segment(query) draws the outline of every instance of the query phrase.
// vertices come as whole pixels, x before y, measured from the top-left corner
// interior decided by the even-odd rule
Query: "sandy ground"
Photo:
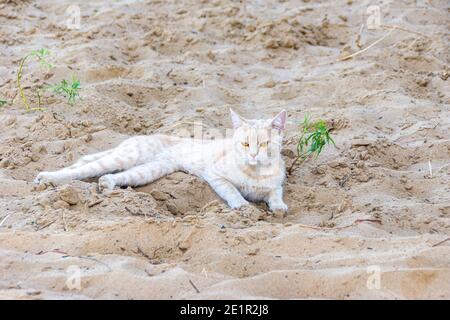
[[[0,112],[0,298],[118,298],[122,299],[157,298],[207,299],[212,298],[401,298],[450,298],[450,241],[442,242],[450,236],[450,149],[448,1],[385,1],[380,5],[382,25],[399,25],[418,34],[396,29],[385,39],[353,59],[337,61],[386,35],[389,29],[360,30],[367,17],[366,9],[374,1],[105,1],[0,1],[0,97],[9,101]],[[40,170],[54,170],[70,164],[82,155],[106,149],[132,135],[157,133],[176,134],[180,129],[191,130],[193,121],[223,131],[229,126],[229,106],[248,117],[270,117],[285,107],[290,112],[284,155],[289,166],[295,145],[289,144],[306,112],[330,122],[338,148],[328,148],[319,158],[303,164],[285,183],[285,199],[291,209],[287,217],[272,217],[260,206],[246,219],[224,205],[204,182],[180,172],[138,189],[119,189],[108,195],[98,193],[96,181],[76,182],[61,186],[33,187],[32,180]],[[47,111],[26,113],[17,94],[15,80],[19,59],[29,51],[49,47],[54,68],[46,73],[35,62],[26,66],[24,80],[28,88],[77,75],[82,82],[82,101],[71,107],[62,98],[47,94],[43,100]],[[81,10],[81,29],[67,30],[67,6],[78,3]],[[361,221],[357,219],[372,219],[381,223]]]

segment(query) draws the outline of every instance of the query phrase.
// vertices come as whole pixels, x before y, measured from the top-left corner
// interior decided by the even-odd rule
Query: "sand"
[[[450,144],[448,16],[448,1],[384,1],[380,8],[382,25],[397,25],[413,32],[397,29],[364,52],[341,62],[339,58],[365,48],[391,31],[387,28],[359,30],[368,17],[366,10],[374,1],[242,1],[246,5],[233,1],[0,1],[0,97],[9,102],[0,111],[0,298],[7,299],[172,299],[256,298],[309,299],[415,299],[450,299],[450,241],[443,241],[450,237]],[[223,132],[230,126],[229,107],[248,117],[271,117],[284,108],[289,112],[284,158],[288,166],[292,161],[298,125],[306,113],[329,122],[338,148],[329,147],[320,156],[301,165],[285,182],[285,200],[290,207],[288,216],[270,216],[262,205],[256,207],[245,217],[227,207],[202,180],[177,172],[152,184],[136,189],[118,189],[110,194],[98,193],[96,180],[72,182],[64,185],[36,187],[31,183],[38,172],[67,166],[83,155],[104,150],[133,135],[159,133],[176,134],[181,130],[192,130],[194,121]],[[45,72],[34,61],[26,66],[23,79],[28,97],[33,101],[31,88],[77,75],[82,83],[81,101],[70,107],[62,97],[46,92],[43,101],[45,111],[24,112],[15,83],[19,59],[30,51],[45,47],[51,50],[53,69]],[[81,11],[80,29],[66,29],[67,7],[77,3]]]

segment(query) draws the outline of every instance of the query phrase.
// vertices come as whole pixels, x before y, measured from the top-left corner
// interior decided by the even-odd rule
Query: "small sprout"
[[[54,93],[63,95],[64,96],[68,99],[68,102],[72,107],[75,103],[77,98],[79,98],[79,91],[81,88],[80,84],[80,80],[79,80],[74,77],[73,76],[71,84],[65,79],[62,80],[61,83],[50,87],[50,88]]]
[[[301,134],[296,146],[297,152],[297,157],[292,164],[288,170],[288,174],[292,173],[298,161],[304,161],[311,156],[317,158],[322,151],[325,146],[331,144],[335,145],[335,141],[331,138],[329,130],[325,121],[319,120],[312,122],[309,115],[305,115],[303,123],[301,125]]]
[[[17,86],[19,90],[20,95],[27,111],[36,110],[43,110],[41,107],[41,97],[39,89],[37,93],[38,101],[38,107],[32,108],[29,104],[22,86],[21,79],[22,81],[23,71],[24,65],[28,58],[32,57],[36,57],[41,67],[49,69],[53,67],[45,58],[51,54],[48,49],[42,48],[44,49],[36,50],[32,51],[23,57],[20,61],[19,68],[17,74]]]
[[[0,99],[0,108],[7,104],[7,101],[5,100]]]
[[[46,60],[46,57],[51,55],[51,53],[48,49],[44,48],[43,49],[32,51],[29,56],[36,56],[38,59],[39,64],[40,62],[41,67],[49,69],[53,68],[53,65]]]
[[[305,158],[313,154],[317,158],[325,145],[330,143],[335,144],[329,133],[329,130],[324,120],[319,120],[311,124],[309,115],[305,115],[304,121],[302,125],[303,131],[297,145],[297,150],[298,156]]]

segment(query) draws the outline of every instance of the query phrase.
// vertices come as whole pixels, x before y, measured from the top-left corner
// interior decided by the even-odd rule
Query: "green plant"
[[[50,87],[50,88],[54,93],[63,95],[68,99],[68,103],[72,106],[74,105],[76,100],[79,96],[79,90],[81,89],[80,82],[79,80],[74,77],[72,77],[72,82],[70,83],[65,79],[62,80],[61,83]]]
[[[0,99],[0,108],[4,106],[6,103],[7,105],[7,101],[5,100]]]
[[[29,58],[36,57],[41,66],[49,69],[53,67],[45,58],[50,55],[50,50],[43,48],[45,49],[36,50],[32,51],[28,54],[23,57],[20,61],[19,67],[17,75],[17,86],[19,90],[19,93],[26,108],[26,111],[39,110],[43,110],[41,106],[41,93],[39,88],[36,92],[38,99],[38,107],[32,108],[29,104],[27,99],[21,82],[23,75],[23,70],[25,63]]]
[[[308,157],[315,156],[316,159],[322,151],[325,146],[331,144],[335,145],[334,140],[330,137],[330,132],[325,121],[319,120],[312,122],[310,117],[307,113],[304,118],[303,122],[300,126],[301,132],[296,148],[297,153],[297,157],[296,157],[288,170],[288,174],[292,173],[299,161],[304,162]]]

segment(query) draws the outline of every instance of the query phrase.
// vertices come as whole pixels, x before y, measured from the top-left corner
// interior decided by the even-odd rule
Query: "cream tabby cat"
[[[230,109],[234,132],[232,138],[211,140],[181,138],[163,135],[138,136],[125,140],[116,148],[83,157],[72,166],[53,172],[40,172],[34,183],[59,182],[71,180],[79,180],[99,176],[99,188],[112,190],[116,186],[137,186],[147,184],[175,171],[184,171],[204,179],[231,208],[239,208],[248,204],[247,200],[255,202],[265,201],[271,211],[287,211],[287,207],[282,198],[282,186],[285,176],[285,166],[280,154],[282,142],[282,133],[286,120],[286,111],[280,112],[275,118],[268,120],[246,120]]]

